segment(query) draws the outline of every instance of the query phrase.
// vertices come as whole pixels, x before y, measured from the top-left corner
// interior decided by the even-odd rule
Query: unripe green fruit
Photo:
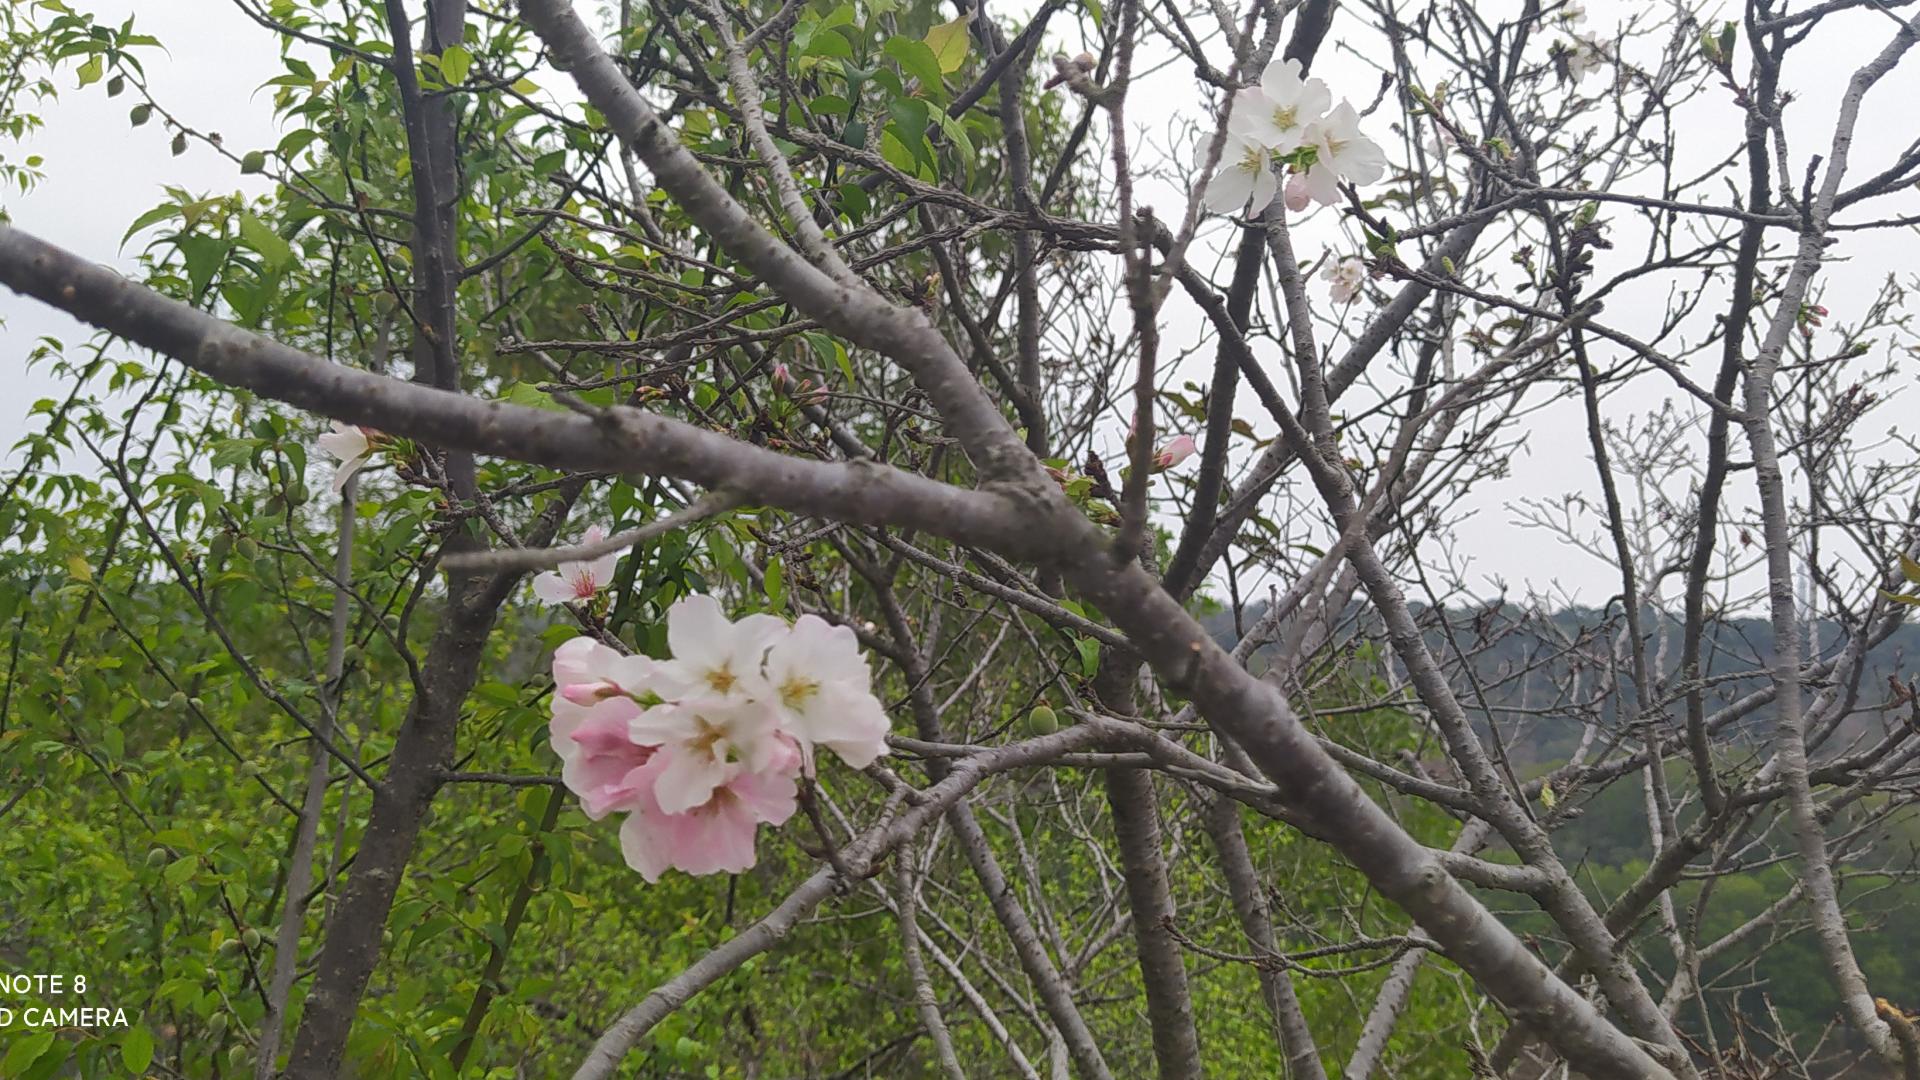
[[[259,948],[263,937],[256,928],[248,927],[242,931],[241,942],[250,950]]]
[[[145,859],[147,867],[160,867],[170,860],[166,849],[156,847],[149,851]]]
[[[1043,703],[1032,707],[1026,718],[1026,730],[1031,736],[1042,736],[1059,731],[1060,725],[1057,715],[1051,707]]]
[[[218,948],[218,952],[223,955],[230,955],[236,952],[240,949],[240,941],[237,939],[228,939],[221,942]]]
[[[175,691],[170,697],[167,703],[168,709],[180,710],[186,708],[188,701],[187,695],[181,691]]]

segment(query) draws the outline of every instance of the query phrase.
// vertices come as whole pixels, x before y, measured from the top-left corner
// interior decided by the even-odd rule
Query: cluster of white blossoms
[[[1368,271],[1364,261],[1356,257],[1347,257],[1329,263],[1322,272],[1322,277],[1329,282],[1330,297],[1336,303],[1348,303],[1357,298],[1362,290]]]
[[[730,622],[711,596],[693,595],[676,602],[666,614],[670,660],[625,655],[589,636],[575,637],[555,651],[550,743],[563,761],[562,778],[592,820],[625,813],[619,836],[626,862],[651,883],[671,868],[695,875],[744,871],[754,866],[757,827],[783,824],[796,809],[799,777],[814,775],[816,749],[826,747],[853,768],[864,768],[887,751],[888,717],[871,688],[871,671],[852,630],[807,614],[792,623],[761,613]]]
[[[1312,201],[1331,206],[1339,198],[1339,181],[1366,185],[1382,178],[1388,161],[1382,149],[1359,131],[1359,114],[1347,100],[1334,107],[1329,87],[1321,78],[1302,78],[1298,59],[1275,60],[1266,68],[1259,85],[1238,91],[1232,102],[1219,170],[1208,182],[1203,202],[1210,211],[1224,214],[1245,210],[1253,215],[1263,212],[1281,190],[1283,170],[1286,207],[1298,213]]]
[[[1569,35],[1570,42],[1562,43],[1559,50],[1565,59],[1567,74],[1576,81],[1582,80],[1605,64],[1606,56],[1597,38],[1582,28],[1586,18],[1586,10],[1581,0],[1571,0],[1556,11],[1554,17]]]

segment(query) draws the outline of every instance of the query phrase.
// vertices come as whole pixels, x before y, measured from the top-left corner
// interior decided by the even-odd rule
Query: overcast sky
[[[170,133],[157,121],[135,129],[128,124],[131,95],[108,98],[101,83],[76,91],[71,73],[60,75],[60,99],[44,107],[45,130],[11,156],[42,155],[47,178],[32,193],[5,201],[18,225],[71,250],[126,268],[140,241],[121,251],[120,239],[132,219],[164,199],[163,185],[180,186],[197,193],[265,192],[269,186],[196,142],[177,159],[169,151]],[[277,141],[269,94],[256,88],[281,72],[275,41],[236,10],[231,0],[73,0],[75,6],[116,23],[137,10],[137,27],[163,41],[168,52],[145,59],[155,96],[198,129],[219,131],[229,149],[268,148]],[[1513,459],[1511,477],[1475,488],[1459,551],[1472,557],[1467,580],[1476,593],[1492,594],[1496,576],[1518,588],[1557,584],[1588,602],[1603,602],[1618,586],[1612,572],[1595,560],[1513,524],[1512,504],[1568,490],[1570,469],[1590,486],[1590,466],[1577,404],[1555,405],[1536,417],[1528,447]],[[1797,101],[1786,110],[1796,169],[1813,153],[1824,153],[1845,77],[1864,59],[1862,40],[1879,49],[1891,25],[1882,14],[1860,13],[1822,30],[1808,45],[1831,65],[1800,59]],[[42,334],[74,342],[87,336],[77,322],[0,289],[0,364],[9,393],[0,402],[0,447],[10,446],[29,426],[28,410],[35,399],[60,394],[65,388],[44,373],[25,374],[24,356]],[[1865,176],[1887,163],[1920,129],[1911,108],[1920,97],[1920,61],[1910,61],[1868,99],[1849,176]],[[1914,241],[1909,233],[1871,241],[1850,237],[1834,250],[1839,261],[1823,273],[1827,303],[1844,322],[1847,302],[1868,297],[1891,267],[1905,269],[1898,246]],[[1153,91],[1129,95],[1128,119],[1158,138],[1171,120],[1201,111],[1190,73],[1176,65],[1156,75]],[[1709,95],[1681,115],[1703,134],[1698,156],[1725,154],[1740,117],[1724,93]],[[1370,98],[1375,78],[1335,42],[1315,70],[1332,84],[1336,97]],[[1605,35],[1628,13],[1648,5],[1587,0],[1591,27]],[[1184,193],[1147,184],[1141,194],[1167,220],[1177,219]],[[1315,224],[1303,231],[1302,257],[1314,257],[1336,234]],[[1634,401],[1643,408],[1656,404],[1665,390],[1649,379]],[[1635,322],[1617,301],[1608,316],[1631,332]],[[1175,328],[1192,325],[1192,313],[1171,312]],[[1734,505],[1751,505],[1746,484],[1734,491]],[[1712,371],[1704,367],[1692,376],[1711,383]],[[1664,307],[1664,296],[1648,295],[1642,301]]]

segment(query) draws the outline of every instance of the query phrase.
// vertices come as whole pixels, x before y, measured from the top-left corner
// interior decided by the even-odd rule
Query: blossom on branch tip
[[[592,560],[563,562],[554,570],[537,575],[533,580],[533,589],[538,598],[549,604],[590,601],[601,588],[611,582],[619,557],[618,552],[610,552]],[[605,540],[607,533],[598,525],[587,528],[584,543],[591,545]]]
[[[620,841],[628,863],[652,882],[670,868],[694,874],[743,871],[754,864],[754,840],[759,824],[781,825],[794,811],[798,776],[815,774],[815,747],[825,747],[857,769],[886,753],[890,720],[872,688],[872,671],[852,629],[806,614],[793,624],[763,613],[729,621],[714,598],[693,594],[667,611],[668,660],[627,655],[588,636],[575,637],[554,651],[550,743],[563,762],[562,780],[592,819],[625,812]]]
[[[315,443],[320,449],[336,459],[338,463],[331,481],[331,490],[336,495],[341,494],[348,480],[367,463],[373,448],[373,431],[334,420],[331,432],[318,436]]]
[[[656,748],[632,741],[629,721],[640,712],[640,706],[628,697],[608,697],[590,707],[561,708],[558,701],[550,730],[550,743],[563,760],[562,780],[566,787],[580,797],[583,811],[594,821],[614,812],[637,809],[642,783],[637,771],[654,756]]]
[[[1183,434],[1172,439],[1157,450],[1153,459],[1154,472],[1166,471],[1197,453],[1197,445],[1192,436]]]
[[[1333,107],[1332,94],[1324,80],[1304,77],[1298,59],[1277,59],[1264,70],[1260,85],[1236,91],[1229,110],[1218,171],[1210,178],[1202,201],[1209,211],[1225,214],[1245,209],[1252,215],[1264,211],[1281,188],[1280,174],[1290,173],[1284,188],[1285,207],[1298,214],[1314,200],[1330,206],[1337,200],[1340,181],[1368,185],[1384,176],[1387,160],[1381,148],[1358,131],[1359,115],[1348,101]]]

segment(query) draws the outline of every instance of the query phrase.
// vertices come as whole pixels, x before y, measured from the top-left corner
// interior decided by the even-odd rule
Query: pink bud
[[[1306,175],[1302,173],[1294,173],[1289,178],[1285,186],[1283,199],[1287,210],[1297,213],[1304,211],[1309,205],[1312,198]]]
[[[1192,456],[1198,451],[1193,437],[1181,434],[1166,444],[1155,453],[1154,464],[1156,471],[1163,471],[1172,467]]]
[[[779,362],[774,365],[772,369],[772,375],[776,383],[784,383],[790,379],[789,370],[787,364],[783,362]]]

